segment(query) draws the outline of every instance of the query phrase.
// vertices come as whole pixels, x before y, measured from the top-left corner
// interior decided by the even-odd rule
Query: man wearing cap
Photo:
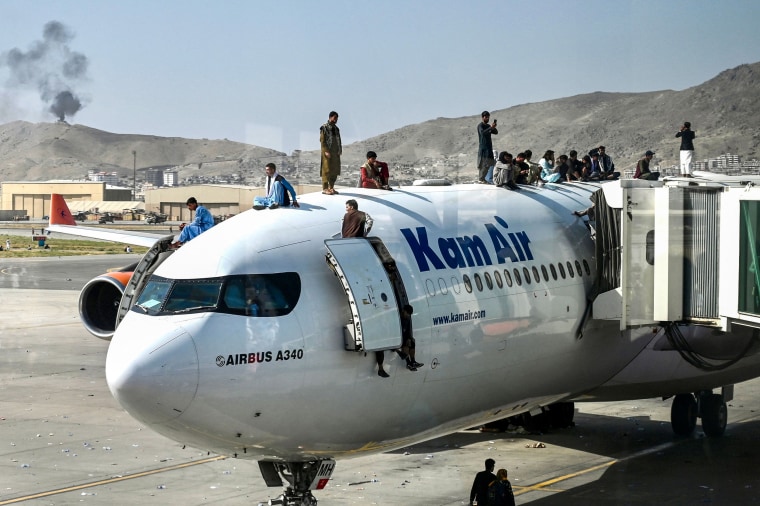
[[[488,184],[487,177],[488,173],[491,172],[495,164],[491,135],[497,135],[498,131],[496,127],[497,120],[494,120],[493,124],[489,124],[490,116],[489,111],[483,111],[481,115],[482,120],[477,128],[479,143],[478,157],[477,161],[478,173],[478,183],[483,184]]]
[[[659,179],[660,173],[658,172],[651,172],[649,168],[649,164],[651,160],[655,153],[651,150],[647,150],[644,156],[638,161],[636,169],[634,176],[634,179],[639,179],[655,181]]]

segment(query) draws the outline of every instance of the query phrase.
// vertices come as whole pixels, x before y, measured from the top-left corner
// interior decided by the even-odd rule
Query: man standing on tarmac
[[[491,135],[497,135],[498,131],[496,127],[497,119],[489,125],[490,115],[490,111],[483,111],[481,116],[482,120],[477,129],[478,133],[479,145],[477,164],[478,168],[478,183],[483,184],[489,184],[488,177],[495,164]]]
[[[489,484],[496,480],[496,476],[493,472],[495,467],[495,461],[489,458],[485,460],[485,470],[477,473],[472,486],[470,494],[469,505],[472,506],[476,501],[478,506],[489,505],[489,499],[488,492]]]

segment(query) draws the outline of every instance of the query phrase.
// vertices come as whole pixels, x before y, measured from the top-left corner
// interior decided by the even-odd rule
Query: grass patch
[[[95,255],[124,254],[126,244],[102,241],[73,239],[66,239],[55,237],[46,239],[46,244],[49,248],[40,247],[37,241],[32,241],[30,236],[7,235],[0,237],[0,245],[3,249],[0,253],[0,258],[22,258],[56,256],[72,256]],[[144,247],[131,246],[133,253],[143,254],[149,250]],[[11,251],[5,250],[5,239],[11,239]]]

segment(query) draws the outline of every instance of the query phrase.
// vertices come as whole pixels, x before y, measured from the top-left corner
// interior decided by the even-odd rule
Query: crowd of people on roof
[[[477,128],[478,138],[478,152],[477,163],[479,184],[492,184],[514,190],[520,190],[519,184],[541,186],[548,183],[603,181],[620,179],[620,172],[615,170],[615,164],[603,145],[590,149],[587,154],[579,158],[576,149],[555,157],[554,150],[546,150],[537,163],[532,162],[533,152],[527,149],[514,156],[506,151],[496,152],[493,147],[492,135],[498,135],[497,120],[490,121],[490,111],[483,111]],[[328,121],[320,127],[320,135],[322,194],[335,195],[339,193],[334,187],[341,170],[342,141],[337,123],[339,114],[332,110],[328,116]],[[254,197],[253,208],[258,210],[292,206],[296,208],[300,207],[295,189],[282,175],[278,174],[274,163],[268,163],[265,168],[266,176],[266,196]],[[390,191],[388,164],[378,160],[377,152],[367,151],[366,161],[361,167],[357,187]],[[213,226],[213,219],[208,211],[192,197],[187,202],[188,208],[196,214],[193,223],[180,225],[181,234],[170,247],[175,249]],[[691,177],[691,163],[694,151],[693,140],[696,136],[689,122],[684,122],[675,137],[681,139],[680,154],[681,177]],[[659,172],[650,170],[650,163],[655,153],[649,149],[637,162],[634,179],[657,180],[660,176]]]

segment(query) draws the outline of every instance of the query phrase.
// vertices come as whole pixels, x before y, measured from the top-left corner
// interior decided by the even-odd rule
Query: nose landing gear
[[[695,394],[679,394],[675,396],[671,408],[671,423],[674,433],[681,436],[690,436],[696,428],[696,421],[698,417],[702,419],[702,429],[707,437],[718,437],[724,434],[727,423],[727,408],[723,394],[714,394],[710,391],[702,391]]]
[[[266,503],[259,503],[259,506],[269,505],[298,506],[317,506],[317,499],[312,495],[311,490],[324,488],[335,468],[335,461],[330,459],[324,459],[307,462],[276,462],[260,461],[259,465],[263,478],[268,486],[283,486],[283,480],[287,481],[289,485],[278,498],[270,500]]]

